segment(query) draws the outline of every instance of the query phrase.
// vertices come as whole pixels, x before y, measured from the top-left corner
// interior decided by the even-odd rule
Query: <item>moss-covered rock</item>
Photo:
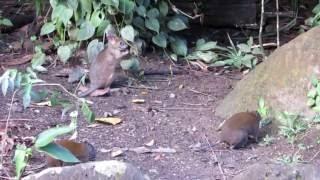
[[[282,46],[272,53],[264,62],[260,64],[244,78],[240,81],[237,84],[233,91],[228,94],[219,105],[216,110],[216,115],[221,117],[226,118],[237,112],[257,109],[257,104],[259,97],[264,98],[267,105],[272,107],[273,110],[278,111],[286,110],[291,112],[302,113],[310,117],[314,114],[306,104],[307,100],[307,93],[311,85],[310,80],[313,74],[319,77],[320,71],[320,27],[316,27],[303,34],[286,44]]]

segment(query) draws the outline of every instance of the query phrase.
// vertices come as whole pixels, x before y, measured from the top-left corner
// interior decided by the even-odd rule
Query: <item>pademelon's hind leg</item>
[[[109,88],[99,89],[98,89],[94,91],[90,94],[91,97],[102,96],[110,92],[110,88],[108,87]]]

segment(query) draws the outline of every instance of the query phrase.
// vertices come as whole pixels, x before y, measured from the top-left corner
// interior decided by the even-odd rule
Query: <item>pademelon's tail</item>
[[[93,92],[98,88],[94,87],[90,87],[87,91],[83,92],[78,95],[79,97],[83,97],[87,96]]]

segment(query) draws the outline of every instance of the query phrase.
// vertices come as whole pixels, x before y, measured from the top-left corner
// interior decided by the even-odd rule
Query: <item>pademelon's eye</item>
[[[126,45],[126,44],[122,41],[121,40],[120,45],[122,47]]]

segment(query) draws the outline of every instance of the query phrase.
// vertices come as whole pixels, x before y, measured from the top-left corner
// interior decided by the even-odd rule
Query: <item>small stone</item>
[[[112,114],[115,115],[119,114],[121,111],[122,110],[116,109],[114,110],[113,110]]]
[[[175,94],[171,93],[170,93],[169,97],[171,98],[175,98],[177,96]]]
[[[34,112],[38,114],[40,113],[40,110],[39,109],[35,109]]]

